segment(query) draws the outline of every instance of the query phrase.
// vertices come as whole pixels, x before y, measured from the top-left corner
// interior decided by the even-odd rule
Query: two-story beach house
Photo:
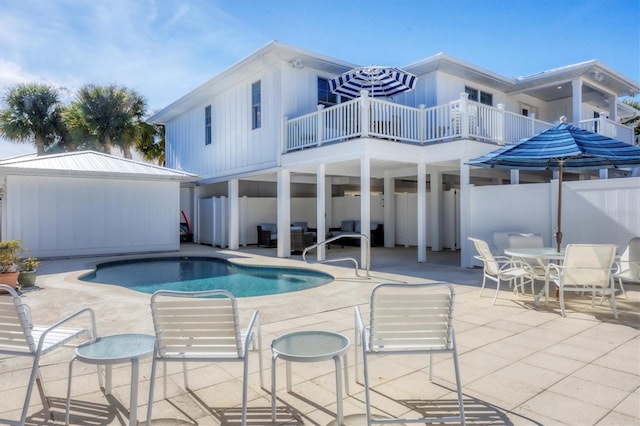
[[[634,144],[633,129],[619,123],[638,112],[618,101],[620,97],[640,94],[640,85],[595,59],[523,77],[508,78],[441,53],[402,68],[418,77],[415,89],[389,98],[371,98],[366,91],[354,99],[336,95],[329,90],[328,80],[359,66],[273,41],[153,115],[148,121],[166,125],[166,166],[199,175],[198,183],[182,191],[182,206],[194,225],[196,242],[233,248],[258,242],[257,226],[270,222],[277,225],[277,253],[281,258],[290,256],[291,225],[300,221],[317,230],[317,241],[324,241],[332,228],[340,227],[343,221],[352,220],[360,226],[354,230],[370,237],[372,230],[383,224],[385,247],[418,246],[418,261],[425,262],[428,250],[463,249],[462,263],[469,266],[472,253],[464,254],[467,236],[474,231],[474,215],[481,210],[470,189],[493,183],[549,183],[554,173],[538,172],[513,172],[471,168],[464,163],[475,157],[553,126],[564,115],[571,123]],[[543,213],[544,219],[523,219],[544,234],[551,246],[552,213]],[[604,178],[602,173],[574,175],[567,173],[564,181]],[[637,170],[616,171],[616,177],[637,175]],[[326,256],[322,246],[317,252],[320,259]]]

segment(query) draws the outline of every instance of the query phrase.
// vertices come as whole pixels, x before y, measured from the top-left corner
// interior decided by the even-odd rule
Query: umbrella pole
[[[561,248],[562,236],[561,228],[562,220],[562,197],[563,175],[563,162],[561,159],[559,162],[558,191],[557,214],[557,226],[555,235],[557,246],[557,252],[560,252]]]

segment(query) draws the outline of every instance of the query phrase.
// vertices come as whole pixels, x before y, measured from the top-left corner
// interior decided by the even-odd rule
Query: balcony
[[[468,100],[466,94],[462,94],[461,98],[446,104],[428,108],[422,107],[414,108],[383,100],[367,97],[365,92],[362,97],[328,108],[318,105],[318,111],[292,119],[284,118],[284,138],[283,153],[341,142],[357,138],[373,138],[418,145],[427,145],[462,139],[472,139],[501,145],[532,136],[552,127],[553,124],[507,111],[500,105],[494,107]],[[633,144],[633,129],[602,117],[597,119],[582,121],[576,125],[587,130],[600,133]]]

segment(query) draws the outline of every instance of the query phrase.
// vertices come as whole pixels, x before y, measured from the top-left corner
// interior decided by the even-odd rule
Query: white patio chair
[[[166,398],[166,362],[183,362],[183,375],[185,388],[189,390],[186,362],[242,362],[243,366],[242,424],[246,425],[247,413],[248,372],[249,348],[256,338],[259,354],[260,384],[263,388],[263,368],[261,352],[262,348],[259,315],[258,311],[254,312],[245,333],[241,332],[236,298],[229,292],[224,290],[216,290],[196,292],[181,292],[161,290],[154,293],[151,299],[151,307],[156,337],[156,349],[153,356],[149,395],[147,425],[151,425],[153,398],[157,362],[164,362],[164,398]]]
[[[44,407],[48,416],[50,408],[39,372],[39,363],[42,356],[64,345],[81,336],[86,335],[91,338],[96,336],[95,312],[88,308],[83,309],[69,315],[52,325],[48,326],[32,325],[30,307],[22,303],[22,299],[14,289],[9,286],[0,284],[0,290],[9,293],[0,295],[0,354],[29,357],[33,359],[25,397],[23,403],[20,419],[16,420],[1,418],[0,422],[12,425],[24,425],[26,418],[34,383],[36,383]],[[88,314],[91,324],[89,328],[71,328],[62,326],[83,314]]]
[[[495,304],[500,288],[500,282],[505,281],[509,282],[509,286],[514,286],[514,291],[517,292],[519,286],[524,294],[524,286],[527,282],[531,283],[533,293],[533,272],[526,263],[504,256],[494,256],[490,249],[488,244],[483,240],[470,237],[468,239],[473,242],[476,249],[479,254],[475,258],[483,262],[483,280],[480,295],[481,296],[488,278],[497,284],[496,292],[494,296],[492,304]]]
[[[623,281],[640,284],[640,237],[635,237],[630,240],[626,249],[617,262],[617,269],[613,277],[618,280],[619,286],[624,297],[628,299],[623,285]]]
[[[544,248],[543,236],[535,234],[511,233],[509,236],[509,248],[513,248],[517,249],[524,248]],[[546,281],[548,261],[544,261],[541,259],[529,259],[512,256],[512,259],[525,263],[529,266],[532,273],[533,280]],[[532,280],[532,294],[535,294],[534,283]]]
[[[561,311],[562,316],[565,317],[564,292],[569,291],[577,292],[592,291],[592,307],[596,294],[609,294],[611,307],[614,314],[614,318],[618,318],[615,301],[615,282],[611,273],[617,246],[612,244],[570,244],[566,247],[564,259],[561,265],[549,262],[549,271],[550,279],[558,286]]]
[[[459,422],[465,424],[464,408],[456,344],[452,321],[454,298],[454,290],[450,284],[441,282],[420,284],[382,283],[374,287],[371,293],[369,324],[365,323],[359,307],[355,306],[356,342],[361,346],[363,361],[366,414],[368,424],[378,423],[383,424],[392,423]],[[375,419],[371,417],[371,407],[368,357],[372,355],[395,355],[430,354],[429,379],[432,380],[432,367],[431,356],[438,353],[451,353],[453,356],[459,408],[459,416],[394,419],[385,418]],[[359,383],[358,351],[356,346],[355,367],[357,380]]]

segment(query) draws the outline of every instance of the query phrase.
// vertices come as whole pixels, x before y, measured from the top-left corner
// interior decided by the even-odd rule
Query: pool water
[[[137,259],[102,263],[97,266],[95,271],[79,278],[83,281],[118,285],[137,291],[151,294],[158,290],[193,291],[201,291],[215,289],[226,289],[237,297],[245,297],[267,295],[298,291],[316,287],[334,281],[332,276],[321,272],[299,268],[270,267],[237,265],[223,259],[202,257],[164,257],[158,258]]]

